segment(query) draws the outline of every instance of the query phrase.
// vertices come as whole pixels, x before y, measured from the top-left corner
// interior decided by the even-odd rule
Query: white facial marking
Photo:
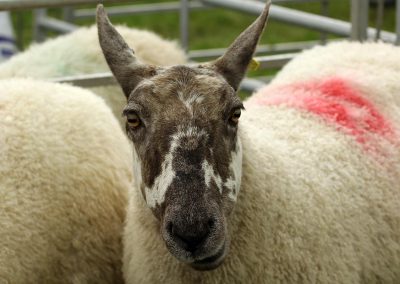
[[[173,158],[175,151],[180,146],[180,140],[185,137],[195,137],[199,138],[208,134],[206,132],[195,127],[190,126],[183,130],[180,130],[171,136],[172,140],[168,153],[167,153],[161,166],[161,172],[159,176],[157,176],[152,187],[145,187],[146,200],[149,207],[154,208],[158,205],[162,204],[165,200],[165,195],[167,190],[171,185],[176,174],[172,167]],[[214,181],[221,195],[224,187],[229,189],[228,197],[235,202],[241,185],[242,167],[242,146],[239,138],[237,141],[236,150],[231,152],[231,162],[229,166],[231,176],[224,182],[221,177],[214,169],[213,165],[206,160],[203,161],[202,168],[204,170],[205,182],[207,188],[210,188],[211,181]],[[139,189],[142,185],[142,177],[141,164],[134,148],[134,171],[136,178],[136,184]]]
[[[172,166],[173,153],[176,147],[175,143],[172,143],[169,153],[165,157],[164,161],[161,166],[161,174],[156,178],[152,187],[145,187],[146,201],[149,207],[154,208],[158,204],[163,203],[165,198],[165,194],[168,188],[172,182],[175,176],[175,172],[173,171]]]
[[[231,162],[229,167],[231,172],[234,175],[227,179],[227,180],[224,184],[226,187],[230,189],[230,191],[228,197],[234,201],[238,200],[237,199],[237,196],[239,192],[241,184],[242,170],[242,147],[240,139],[238,137],[236,147],[236,151],[232,151],[231,154]]]
[[[202,102],[204,98],[198,94],[191,94],[189,97],[185,98],[182,92],[178,92],[178,97],[186,107],[193,118],[194,114],[193,109],[193,104]]]
[[[170,147],[168,153],[167,153],[161,166],[161,172],[159,176],[157,176],[152,187],[145,187],[146,201],[149,207],[154,208],[158,205],[162,204],[165,199],[165,195],[167,190],[172,183],[176,175],[175,171],[173,169],[172,165],[174,153],[178,147],[180,142],[179,140],[185,137],[200,137],[208,134],[204,130],[200,130],[196,127],[187,127],[186,129],[180,130],[173,135]]]
[[[199,96],[199,95],[195,97],[194,102],[198,104],[202,102],[204,99],[204,97],[203,96]]]
[[[132,146],[133,150],[133,171],[135,179],[135,184],[137,189],[141,189],[142,183],[142,176],[141,163],[135,148],[133,144]]]
[[[218,189],[221,194],[222,194],[222,180],[219,174],[215,172],[213,166],[210,164],[209,164],[207,160],[204,160],[202,166],[203,171],[204,169],[205,179],[205,183],[208,189],[209,187],[210,189],[210,184],[211,180],[213,180],[217,186]]]
[[[217,186],[218,190],[222,194],[223,187],[229,188],[229,192],[228,196],[231,200],[236,201],[238,193],[240,189],[241,184],[242,168],[242,148],[241,143],[239,138],[236,145],[236,151],[231,151],[231,162],[229,167],[231,175],[224,183],[219,174],[215,172],[213,166],[206,160],[203,161],[202,167],[204,171],[205,177],[205,183],[208,189],[210,186],[211,180],[213,180]]]
[[[190,126],[183,130],[183,131],[181,130],[174,134],[172,137],[174,142],[178,143],[181,138],[188,137],[194,137],[199,138],[203,136],[207,136],[207,134],[204,130],[194,126]]]
[[[143,87],[150,87],[155,86],[155,83],[152,81],[148,79],[143,79],[141,82],[140,86]]]

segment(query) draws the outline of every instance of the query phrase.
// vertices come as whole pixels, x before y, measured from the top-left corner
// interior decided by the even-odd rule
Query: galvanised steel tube
[[[257,47],[256,54],[276,52],[284,52],[289,53],[298,52],[305,49],[311,48],[317,45],[321,45],[321,41],[300,41],[298,42],[276,43],[277,44],[260,45]],[[213,49],[197,50],[192,50],[188,52],[188,57],[193,60],[205,58],[211,58],[218,57],[222,55],[226,52],[226,48],[217,48]],[[333,42],[339,40],[330,40],[326,42]]]
[[[190,7],[189,4],[189,0],[181,0],[180,2],[181,6],[180,11],[180,34],[181,44],[185,51],[187,52],[189,48],[189,11]]]
[[[138,4],[122,6],[107,7],[107,14],[110,16],[117,16],[128,15],[149,13],[162,12],[175,12],[180,10],[181,6],[180,2],[160,2],[162,3],[144,4]],[[93,18],[95,14],[95,9],[80,9],[74,11],[74,19],[85,18]],[[207,8],[201,2],[197,1],[190,1],[189,6],[191,10],[196,9],[203,9]]]
[[[61,33],[69,33],[77,29],[79,26],[63,21],[53,18],[47,17],[43,17],[38,19],[38,24],[43,28]]]
[[[131,2],[135,1],[119,0],[109,0],[105,1],[99,0],[0,0],[0,10],[19,10],[23,9],[44,8],[57,7],[77,5],[86,4],[95,4],[107,2],[108,3],[113,3],[118,2],[122,3]]]
[[[347,36],[350,34],[351,28],[349,24],[345,22],[321,16],[274,5],[272,5],[270,9],[270,18],[312,29],[333,33],[338,35]],[[261,13],[266,3],[255,1],[229,0],[201,0],[205,3],[210,5],[230,8],[236,10],[242,11],[257,15]]]
[[[351,37],[354,41],[355,40],[363,41],[367,39],[368,18],[369,14],[368,12],[369,8],[369,1],[367,0],[352,0],[351,3],[351,20],[352,22]]]
[[[348,22],[317,15],[275,5],[271,5],[270,16],[273,19],[287,23],[315,30],[334,34],[347,37],[351,35],[351,24]],[[255,1],[229,0],[202,0],[203,3],[214,6],[224,7],[240,11],[258,15],[261,13],[265,5],[263,2]],[[396,40],[396,35],[393,33],[385,32],[381,32],[381,38],[382,40],[394,43]],[[376,33],[376,29],[368,28],[367,33],[369,38],[374,38]]]
[[[114,85],[118,84],[111,73],[99,73],[97,74],[81,75],[68,77],[56,78],[52,78],[48,80],[52,82],[66,83],[85,88],[89,88],[94,87],[108,85]],[[254,91],[266,85],[266,83],[257,79],[253,79],[245,78],[240,86],[242,90],[250,91]]]
[[[69,83],[77,86],[84,87],[93,87],[97,86],[115,84],[117,83],[113,76],[109,71],[104,73],[99,73],[79,75],[65,77],[51,78],[49,80],[54,82]],[[258,57],[254,58],[260,63],[260,68],[270,68],[281,67],[296,56],[298,53],[292,53],[290,54],[285,54],[265,56]]]
[[[396,31],[397,35],[396,44],[399,45],[400,45],[400,0],[397,0],[396,3]]]
[[[77,86],[87,88],[108,85],[113,85],[117,84],[116,80],[115,79],[111,73],[107,72],[103,73],[99,73],[91,74],[79,75],[64,77],[52,78],[48,79],[49,81],[63,83],[68,83]]]
[[[255,57],[254,59],[259,62],[260,66],[258,66],[262,69],[271,68],[280,68],[282,67],[298,55],[298,53],[287,53],[285,54],[278,54],[274,55],[264,56]]]

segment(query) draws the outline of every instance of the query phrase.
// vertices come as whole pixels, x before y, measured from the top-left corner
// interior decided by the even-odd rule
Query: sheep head
[[[232,211],[240,188],[242,155],[240,140],[237,135],[239,118],[243,106],[236,92],[252,57],[267,20],[270,3],[267,3],[265,9],[258,19],[241,34],[221,57],[210,63],[184,66],[159,67],[141,63],[109,21],[102,5],[98,6],[97,19],[100,44],[108,65],[125,93],[127,104],[123,112],[127,119],[126,130],[134,145],[135,171],[137,186],[141,191],[146,202],[160,223],[161,234],[169,251],[177,258],[197,269],[207,270],[218,267],[226,256],[230,238],[227,228],[227,217]]]

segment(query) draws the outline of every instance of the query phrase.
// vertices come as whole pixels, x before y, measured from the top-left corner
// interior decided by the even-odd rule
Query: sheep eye
[[[241,109],[236,109],[232,114],[230,118],[230,121],[236,124],[237,124],[241,115]]]
[[[129,126],[129,127],[134,129],[139,127],[141,125],[141,121],[138,116],[138,115],[134,113],[129,113],[131,114],[127,114],[127,122]]]

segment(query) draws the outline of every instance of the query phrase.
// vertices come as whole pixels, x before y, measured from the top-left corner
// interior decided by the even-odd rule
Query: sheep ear
[[[262,13],[245,31],[240,34],[227,50],[224,55],[219,58],[215,61],[211,63],[212,68],[222,75],[235,90],[237,90],[246,72],[248,66],[252,58],[261,35],[265,27],[269,12],[271,1],[268,1]]]
[[[136,57],[133,50],[128,46],[122,37],[112,25],[109,20],[102,4],[97,5],[97,21],[99,41],[105,58],[112,72],[124,91],[126,97],[128,98],[130,94],[138,84],[144,79],[155,75],[156,71],[156,67],[140,63]]]

